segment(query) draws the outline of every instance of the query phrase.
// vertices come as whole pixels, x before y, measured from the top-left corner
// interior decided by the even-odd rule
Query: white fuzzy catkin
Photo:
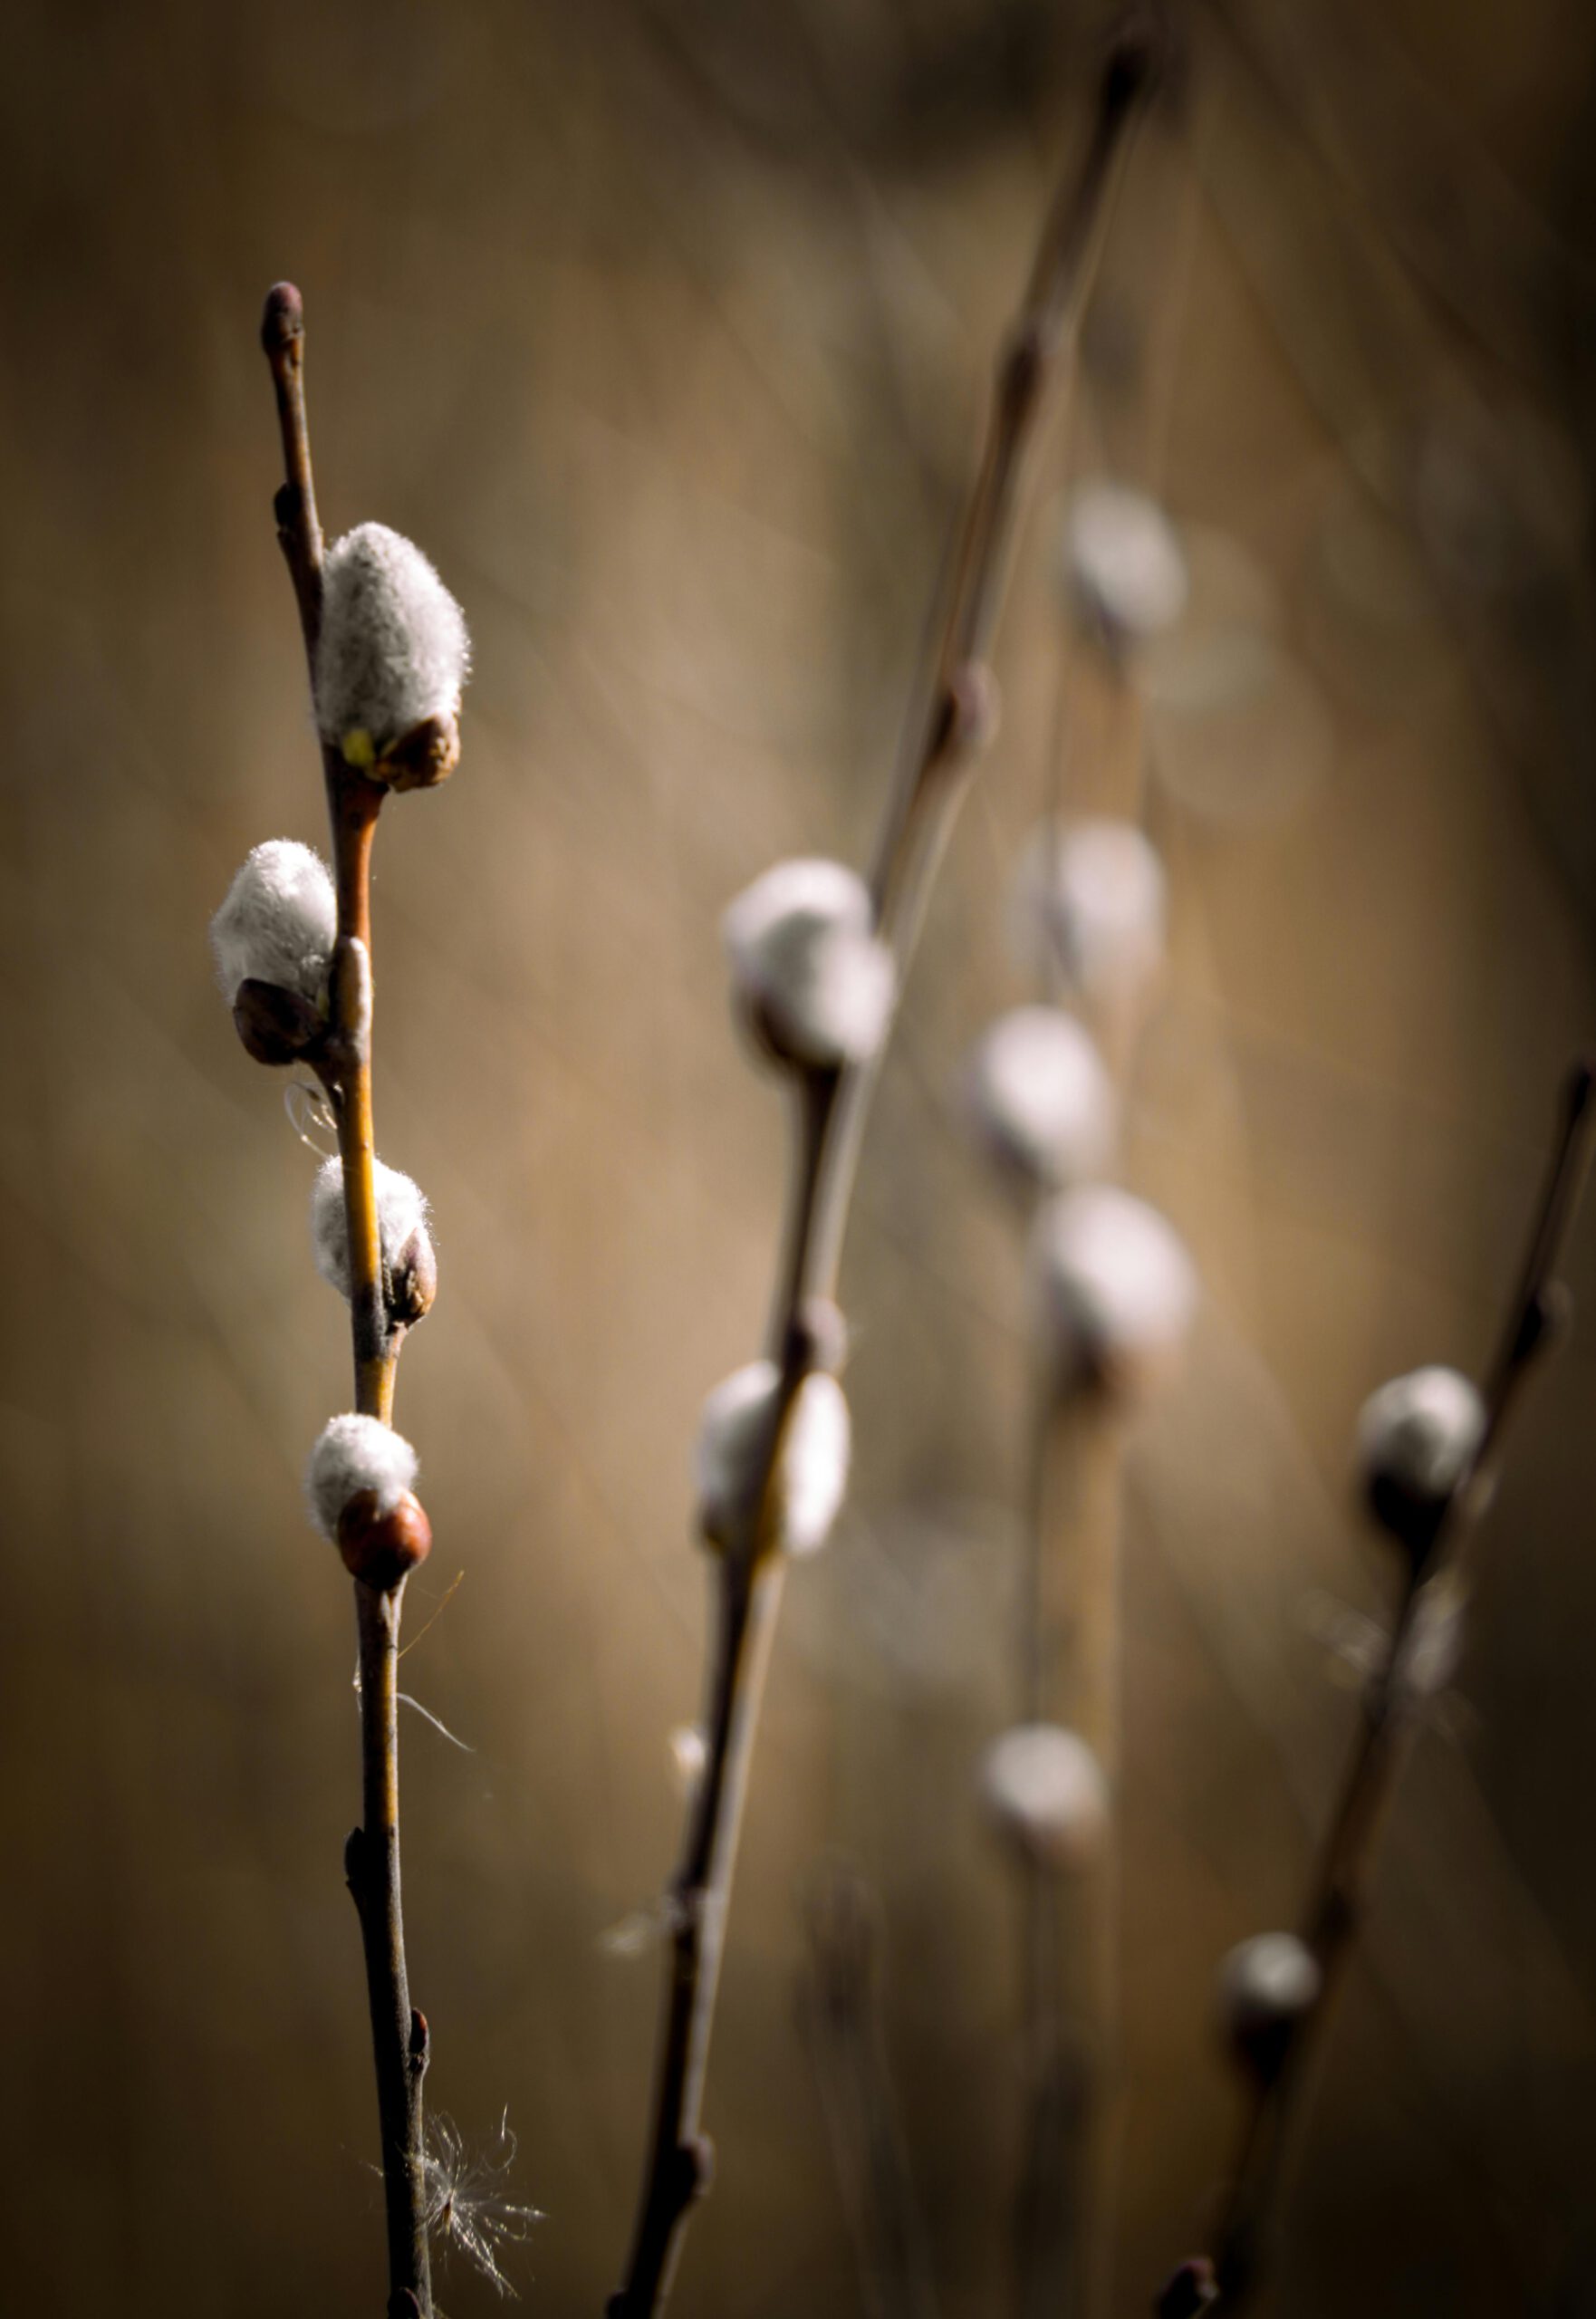
[[[311,1205],[311,1233],[314,1260],[320,1275],[347,1299],[351,1293],[349,1246],[341,1160],[335,1154],[325,1160],[314,1179]],[[409,1178],[375,1160],[372,1167],[382,1263],[391,1271],[414,1234],[428,1227],[428,1204],[418,1185]]]
[[[1110,1803],[1107,1782],[1096,1755],[1080,1736],[1058,1725],[1040,1722],[1014,1727],[993,1742],[983,1757],[979,1780],[983,1803],[995,1827],[1032,1854],[1055,1868],[1085,1866],[1100,1850],[1109,1826]]]
[[[1159,505],[1139,490],[1103,480],[1082,485],[1072,496],[1065,515],[1061,544],[1062,573],[1069,597],[1097,630],[1106,631],[1111,640],[1138,641],[1168,630],[1182,616],[1190,589],[1187,562],[1174,528]]]
[[[376,1418],[349,1412],[330,1419],[312,1451],[305,1477],[306,1496],[314,1524],[324,1537],[336,1543],[339,1517],[351,1498],[364,1492],[374,1492],[380,1511],[388,1514],[414,1485],[419,1463],[410,1443]]]
[[[832,1067],[869,1058],[884,1039],[895,996],[895,968],[889,950],[874,937],[871,900],[862,880],[845,866],[829,860],[802,859],[781,862],[757,879],[729,905],[722,919],[723,940],[742,996],[764,1019],[779,1050],[809,1065]]]
[[[1321,1969],[1305,1944],[1293,1933],[1278,1931],[1257,1935],[1234,1947],[1222,1961],[1218,1977],[1219,2005],[1226,2028],[1240,2040],[1299,2017],[1316,2002],[1322,1985]]]
[[[336,894],[328,867],[312,849],[295,841],[270,840],[252,849],[210,924],[210,938],[218,982],[230,1005],[245,979],[255,979],[290,989],[313,1005],[322,994],[337,932]]]
[[[1369,1483],[1387,1482],[1411,1497],[1438,1501],[1447,1498],[1463,1479],[1485,1434],[1485,1412],[1479,1391],[1468,1379],[1448,1366],[1428,1366],[1386,1382],[1365,1402],[1356,1424],[1359,1462]]]
[[[323,601],[315,665],[315,698],[319,730],[354,764],[371,764],[427,718],[456,717],[469,663],[469,644],[463,612],[425,555],[409,541],[383,524],[368,522],[348,534],[327,552],[323,565]]]
[[[851,1452],[851,1422],[845,1396],[836,1379],[822,1371],[805,1376],[787,1419],[782,1458],[772,1484],[777,1542],[790,1554],[802,1556],[824,1545],[844,1498]],[[712,1390],[704,1403],[696,1453],[696,1476],[706,1534],[717,1543],[729,1543],[757,1510],[755,1498],[781,1385],[776,1363],[763,1358],[732,1373]]]
[[[1057,974],[1090,1002],[1113,1005],[1136,996],[1158,972],[1164,956],[1168,881],[1158,853],[1135,823],[1108,816],[1043,824],[1026,842],[1016,871],[1011,902],[1011,941],[1021,967],[1043,977]]]
[[[1086,1377],[1133,1390],[1152,1382],[1179,1350],[1190,1325],[1197,1296],[1197,1275],[1181,1240],[1166,1220],[1146,1203],[1113,1186],[1092,1185],[1064,1192],[1047,1203],[1038,1215],[1031,1248],[1034,1290],[1041,1320],[1066,1379]]]
[[[1031,1182],[1056,1189],[1100,1172],[1112,1153],[1117,1102],[1109,1073],[1091,1037],[1076,1020],[1054,1007],[1029,1006],[1014,1009],[993,1023],[976,1044],[966,1071],[966,1104],[976,1135],[998,1160]]]

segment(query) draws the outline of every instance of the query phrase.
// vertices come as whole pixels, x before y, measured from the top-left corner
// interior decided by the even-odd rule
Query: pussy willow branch
[[[1428,1556],[1410,1563],[1389,1642],[1364,1692],[1359,1728],[1310,1889],[1300,1933],[1320,1968],[1317,2001],[1296,2026],[1283,2066],[1272,2079],[1255,2078],[1214,2246],[1213,2269],[1224,2309],[1239,2310],[1259,2284],[1284,2168],[1312,2090],[1312,2075],[1363,1912],[1365,1896],[1388,1807],[1415,1718],[1410,1662],[1426,1589],[1447,1562],[1459,1559],[1468,1525],[1489,1494],[1507,1421],[1534,1366],[1554,1345],[1565,1323],[1568,1299],[1554,1277],[1589,1167],[1596,1117],[1591,1068],[1582,1061],[1569,1075],[1546,1176],[1519,1280],[1483,1390],[1486,1416],[1482,1439]]]
[[[706,1717],[707,1759],[671,1889],[672,1925],[650,2139],[626,2280],[607,2305],[608,2319],[639,2319],[663,2309],[691,2205],[709,2186],[710,2152],[698,2127],[722,1944],[748,1766],[784,1572],[773,1535],[772,1485],[797,1391],[821,1359],[863,1128],[880,1063],[875,1060],[808,1076],[801,1092],[785,1236],[767,1341],[781,1382],[766,1448],[753,1549],[717,1555],[713,1580],[718,1604]],[[999,365],[994,408],[952,568],[942,616],[878,843],[871,882],[879,935],[892,947],[900,978],[910,960],[930,885],[976,755],[990,726],[990,680],[982,659],[998,611],[1018,489],[1047,390],[1081,313],[1127,132],[1153,77],[1146,47],[1124,41],[1112,53],[1101,84],[1088,149],[1049,217],[1018,317]]]
[[[397,1660],[403,1585],[385,1593],[354,1581],[361,1727],[362,1819],[345,1844],[345,1872],[361,1929],[377,2083],[389,2271],[389,2319],[432,2319],[423,2157],[422,2083],[428,2055],[426,2019],[409,2003],[400,1901],[397,1706]],[[328,1031],[318,1066],[336,1116],[347,1226],[356,1410],[389,1423],[404,1328],[391,1322],[382,1267],[375,1193],[370,1054],[370,855],[383,790],[344,764],[336,747],[322,744],[338,909]],[[322,538],[317,516],[303,389],[304,333],[302,301],[293,285],[282,284],[268,294],[261,332],[274,385],[287,477],[274,501],[280,542],[298,602],[313,694],[322,596]]]

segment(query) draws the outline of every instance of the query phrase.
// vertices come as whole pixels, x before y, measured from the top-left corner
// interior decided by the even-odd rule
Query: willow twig
[[[804,1379],[840,1352],[832,1297],[862,1134],[880,1066],[880,1051],[868,1061],[804,1074],[789,1185],[788,1221],[766,1342],[781,1379],[751,1546],[716,1558],[716,1634],[706,1719],[708,1756],[671,1889],[672,1927],[649,2148],[626,2279],[607,2306],[608,2319],[643,2319],[663,2308],[692,2203],[707,2189],[712,2159],[698,2124],[722,1942],[749,1759],[784,1575],[771,1502],[788,1422]],[[993,684],[984,659],[1000,606],[1015,505],[1045,395],[1080,314],[1127,133],[1153,75],[1146,45],[1127,39],[1113,49],[1100,85],[1090,143],[1050,213],[1015,323],[1001,359],[984,448],[962,523],[934,645],[919,685],[875,853],[870,886],[878,935],[891,948],[900,981],[914,949],[930,886],[977,752],[992,728]]]
[[[377,2082],[389,2270],[389,2319],[432,2319],[423,2155],[422,2083],[429,2053],[427,2024],[409,2000],[400,1902],[396,1669],[403,1583],[385,1593],[354,1581],[361,1727],[362,1819],[345,1844],[345,1872],[362,1935]],[[314,1059],[336,1117],[348,1240],[355,1409],[389,1423],[404,1327],[391,1319],[383,1274],[375,1191],[370,1054],[371,1001],[370,873],[372,842],[384,789],[345,763],[335,746],[322,744],[338,910],[327,1031]],[[322,597],[322,538],[317,515],[303,390],[304,332],[302,300],[293,285],[280,283],[267,296],[261,332],[276,393],[286,477],[274,500],[279,538],[298,604],[313,695]]]
[[[1474,1458],[1453,1494],[1427,1554],[1409,1558],[1392,1634],[1363,1695],[1359,1728],[1312,1877],[1300,1935],[1319,1970],[1318,1994],[1295,2024],[1280,2068],[1255,2074],[1225,2202],[1213,2242],[1212,2269],[1225,2310],[1239,2310],[1259,2284],[1285,2170],[1311,2095],[1312,2073],[1360,1925],[1379,1842],[1414,1723],[1413,1649],[1419,1634],[1426,1593],[1444,1564],[1458,1562],[1469,1524],[1489,1496],[1506,1426],[1532,1371],[1566,1327],[1570,1300],[1555,1275],[1591,1160],[1596,1117],[1591,1067],[1582,1061],[1566,1081],[1558,1126],[1521,1274],[1484,1385],[1485,1424]]]

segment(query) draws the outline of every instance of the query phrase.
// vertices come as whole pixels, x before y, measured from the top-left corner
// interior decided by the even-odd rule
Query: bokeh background
[[[624,1928],[661,1887],[679,1814],[667,1735],[696,1711],[705,1599],[687,1458],[700,1396],[758,1334],[781,1198],[784,1119],[728,1015],[717,916],[748,878],[789,851],[860,858],[879,806],[991,353],[1088,85],[1100,14],[1034,0],[320,0],[232,11],[171,0],[18,5],[5,84],[5,1595],[0,1621],[5,2299],[12,2309],[180,2314],[374,2312],[381,2300],[372,2096],[354,1920],[339,1852],[358,1795],[349,1590],[307,1529],[298,1477],[320,1425],[347,1398],[343,1313],[310,1266],[305,1217],[312,1160],[240,1049],[210,980],[205,927],[251,842],[322,834],[316,763],[291,599],[268,515],[280,470],[255,334],[274,277],[303,285],[324,520],[381,518],[418,538],[465,603],[476,643],[462,768],[384,815],[377,888],[379,1146],[435,1203],[443,1292],[400,1380],[399,1421],[420,1448],[438,1548],[409,1607],[405,1843],[412,1982],[435,2029],[429,2093],[471,2140],[520,2135],[515,2193],[547,2212],[509,2262],[529,2309],[596,2314],[623,2252],[644,2126],[655,1962]],[[1015,1234],[968,1154],[950,1090],[982,1022],[1025,992],[1003,932],[1017,849],[1069,752],[1066,784],[1118,803],[1052,570],[1059,498],[1073,476],[1109,471],[1163,495],[1195,574],[1190,615],[1145,670],[1149,810],[1173,883],[1172,960],[1137,1067],[1124,1175],[1162,1204],[1198,1257],[1207,1294],[1193,1353],[1131,1447],[1127,1472],[1126,2139],[1119,2308],[1197,2237],[1232,2131],[1209,2022],[1215,1959],[1233,1939],[1290,1917],[1351,1724],[1346,1652],[1389,1595],[1348,1499],[1350,1428],[1371,1386],[1428,1358],[1477,1365],[1513,1273],[1561,1069],[1591,1036],[1593,18],[1576,0],[1228,0],[1181,12],[1190,70],[1141,147],[1021,542],[997,665],[1006,703],[947,865],[870,1141],[849,1250],[858,1488],[840,1536],[790,1589],[733,1918],[707,2120],[719,2177],[692,2234],[678,2302],[707,2319],[863,2309],[821,2099],[799,2026],[805,1893],[842,1856],[875,1895],[884,1944],[883,2022],[947,2319],[1003,2308],[1018,2111],[1014,1887],[976,1823],[971,1766],[1008,1714],[1026,1350]],[[1577,1337],[1527,1413],[1485,1540],[1470,1646],[1402,1792],[1293,2201],[1276,2309],[1568,2316],[1596,2309],[1595,1334]],[[459,2319],[494,2298],[457,2261],[438,2298]],[[1596,1290],[1596,1218],[1572,1266]]]

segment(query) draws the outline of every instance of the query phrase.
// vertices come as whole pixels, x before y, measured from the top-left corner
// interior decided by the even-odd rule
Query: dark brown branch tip
[[[303,340],[304,327],[303,298],[294,284],[284,281],[274,284],[267,293],[262,314],[261,339],[263,348],[269,357],[278,354]]]

